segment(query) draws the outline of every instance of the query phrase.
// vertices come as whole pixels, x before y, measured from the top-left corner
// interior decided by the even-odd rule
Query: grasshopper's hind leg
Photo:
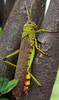
[[[29,60],[27,71],[29,74],[40,87],[41,91],[44,92],[42,89],[42,86],[41,85],[37,80],[31,73],[31,65],[34,57],[35,51],[35,47],[33,45],[33,49],[30,57],[30,62]]]
[[[9,58],[19,53],[20,49],[7,56],[3,57],[3,62],[7,63],[12,66],[17,67],[17,66],[12,63],[8,61],[6,61],[8,57]]]

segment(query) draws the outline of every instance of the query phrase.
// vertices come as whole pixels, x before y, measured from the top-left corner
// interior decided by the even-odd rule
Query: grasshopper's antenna
[[[32,7],[34,2],[33,0],[31,5],[30,12],[30,17],[31,15]]]
[[[26,1],[24,1],[25,3],[26,8],[27,12],[28,21],[30,21],[30,16],[28,11],[28,7],[27,6]]]
[[[26,8],[27,12],[28,21],[30,21],[30,19],[32,8],[34,1],[32,2],[30,10],[30,14],[29,15],[28,8],[26,2],[27,1],[24,1],[25,3]]]

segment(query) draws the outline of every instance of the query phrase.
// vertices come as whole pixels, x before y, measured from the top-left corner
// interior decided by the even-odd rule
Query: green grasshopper
[[[40,86],[41,91],[44,92],[41,85],[37,80],[31,73],[31,66],[35,53],[35,48],[41,52],[41,53],[48,56],[51,56],[47,54],[38,48],[37,41],[35,33],[43,31],[50,32],[52,32],[50,30],[46,30],[42,29],[35,31],[35,29],[37,26],[35,23],[30,20],[31,14],[33,3],[34,2],[32,2],[30,10],[30,14],[28,11],[27,5],[25,1],[25,4],[27,12],[28,21],[24,24],[23,29],[22,37],[21,42],[20,49],[11,54],[7,56],[3,57],[3,61],[11,65],[12,66],[16,67],[15,75],[15,79],[18,79],[18,83],[16,87],[13,89],[13,93],[16,98],[21,96],[23,90],[25,94],[27,94],[30,84],[30,78],[32,77],[36,83]],[[17,66],[13,64],[10,62],[6,61],[6,59],[16,54],[19,53],[18,62],[17,61]]]

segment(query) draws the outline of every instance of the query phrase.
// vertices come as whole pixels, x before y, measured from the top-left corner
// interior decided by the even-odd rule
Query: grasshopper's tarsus
[[[44,55],[47,56],[51,57],[51,55],[45,53]]]
[[[58,31],[51,31],[51,33],[58,33]]]
[[[42,86],[40,86],[40,88],[42,92],[43,94],[44,92],[42,88]]]

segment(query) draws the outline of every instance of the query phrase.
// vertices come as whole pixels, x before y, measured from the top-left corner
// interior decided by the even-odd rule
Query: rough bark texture
[[[50,33],[42,32],[39,34],[40,33],[36,33],[40,35],[38,35],[38,40],[42,42],[42,50],[43,50],[47,53],[51,55],[52,55],[52,57],[48,57],[43,55],[44,56],[40,57],[39,58],[38,53],[36,49],[36,54],[34,60],[33,59],[32,69],[32,73],[36,78],[42,85],[44,91],[44,95],[40,90],[40,89],[36,83],[31,78],[31,83],[27,98],[29,100],[49,100],[50,98],[51,93],[53,84],[55,80],[57,70],[59,66],[59,33]],[[9,65],[4,63],[2,60],[3,57],[13,52],[18,49],[19,49],[19,47],[21,39],[21,35],[23,30],[22,29],[25,22],[26,24],[27,18],[27,16],[25,8],[24,0],[16,0],[16,1],[11,12],[9,17],[5,25],[2,33],[0,37],[0,77],[8,77],[6,78],[11,79],[13,78],[14,70],[16,68],[14,68]],[[33,21],[39,26],[37,28],[38,30],[41,24],[42,23],[41,29],[42,28],[51,30],[55,31],[53,30],[59,30],[58,28],[59,18],[58,20],[59,16],[59,0],[52,0],[52,1],[49,8],[48,12],[45,18],[44,19],[43,24],[42,22],[44,9],[45,0],[35,0],[33,7],[31,19]],[[11,62],[16,64],[17,62],[17,56],[7,59]],[[29,9],[32,2],[32,0],[26,0],[28,7]],[[23,93],[20,99],[21,100],[26,100],[26,97]],[[12,96],[11,94],[10,99],[11,100],[15,100]]]

